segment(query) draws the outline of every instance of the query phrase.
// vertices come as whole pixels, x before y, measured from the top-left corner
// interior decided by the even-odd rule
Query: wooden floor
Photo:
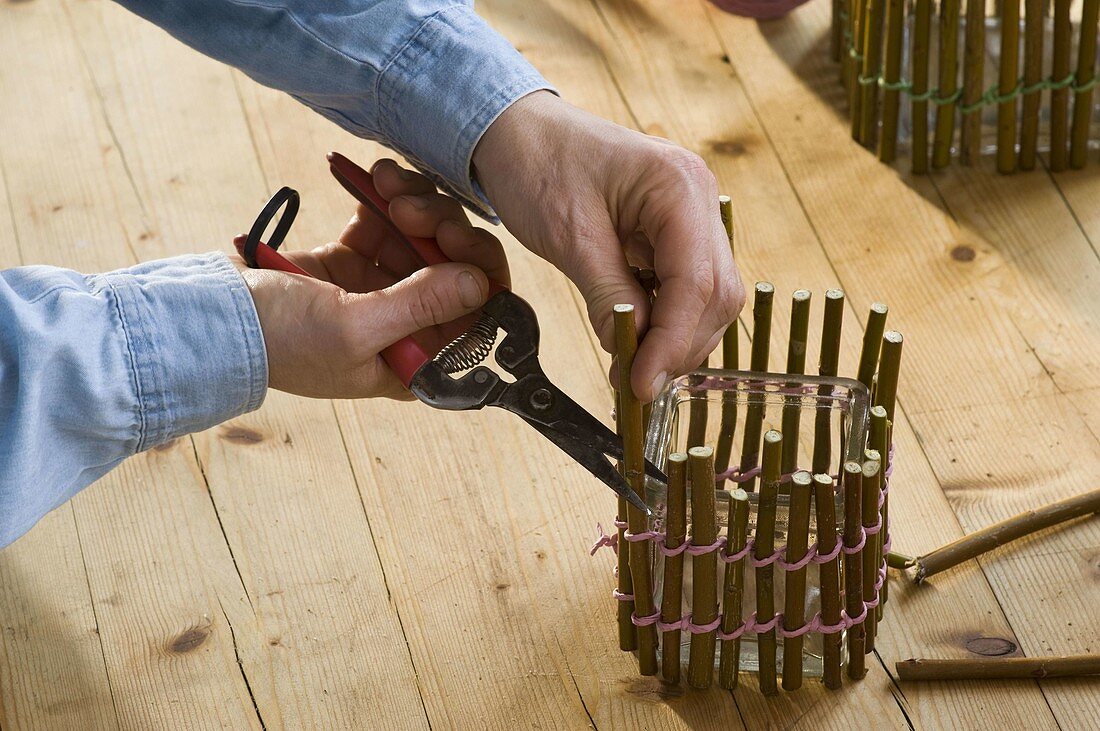
[[[1096,683],[1073,681],[899,685],[891,676],[892,662],[912,656],[966,657],[981,637],[1006,638],[1028,656],[1100,650],[1100,520],[1085,521],[1010,547],[915,589],[893,577],[890,610],[868,678],[834,696],[815,684],[765,701],[749,680],[735,692],[688,692],[637,676],[634,660],[616,650],[610,553],[588,557],[595,524],[614,513],[609,493],[518,420],[504,413],[445,414],[417,404],[309,401],[271,392],[262,410],[131,460],[0,553],[0,728],[587,728],[906,728],[1094,728],[1100,712]],[[897,549],[915,554],[1029,507],[1097,487],[1100,460],[1100,164],[1081,174],[997,176],[985,165],[916,179],[882,166],[849,140],[826,48],[827,2],[815,0],[785,21],[758,25],[690,0],[479,0],[478,8],[574,102],[619,122],[672,139],[704,155],[735,203],[739,259],[746,280],[771,279],[781,292],[842,286],[859,321],[877,298],[890,302],[892,324],[907,335],[892,508]],[[187,251],[226,249],[274,189],[288,183],[304,194],[294,245],[314,245],[336,236],[350,211],[350,198],[328,175],[322,154],[334,147],[367,164],[381,154],[293,101],[191,51],[106,0],[0,1],[0,266],[51,262],[93,272]],[[546,371],[595,413],[610,411],[604,366],[568,282],[509,240],[516,288],[541,314]],[[859,339],[852,325],[844,340],[849,373]]]

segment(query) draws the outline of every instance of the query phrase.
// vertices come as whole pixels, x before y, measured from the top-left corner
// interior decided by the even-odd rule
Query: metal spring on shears
[[[457,337],[442,349],[433,359],[448,375],[473,368],[486,359],[492,350],[497,337],[498,323],[491,315],[484,312],[471,328]]]

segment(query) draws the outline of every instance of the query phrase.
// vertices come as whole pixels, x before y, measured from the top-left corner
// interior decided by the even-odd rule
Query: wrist
[[[538,90],[519,98],[503,111],[485,131],[475,148],[471,159],[473,175],[483,187],[514,173],[518,163],[523,161],[528,154],[543,147],[557,121],[563,117],[563,108],[569,108],[568,104],[555,94],[546,90]]]

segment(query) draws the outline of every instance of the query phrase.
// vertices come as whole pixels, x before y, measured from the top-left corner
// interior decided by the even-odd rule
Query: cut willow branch
[[[845,518],[843,536],[845,548],[852,550],[859,546],[862,530],[862,468],[858,462],[845,462],[843,473]],[[844,554],[844,573],[846,608],[847,615],[854,619],[863,613],[862,550]],[[848,676],[857,680],[865,675],[864,645],[865,641],[865,622],[860,622],[848,628]]]
[[[737,420],[737,412],[736,397],[734,393],[723,392],[721,418],[715,456],[717,472],[724,473],[730,464]],[[722,343],[722,368],[729,370],[739,369],[738,336],[739,321],[735,321],[729,325],[724,333]],[[732,254],[734,247],[732,205],[730,197],[724,195],[719,197],[720,214]]]
[[[1020,0],[999,0],[1001,15],[1001,25],[1000,68],[998,88],[1000,96],[1004,99],[998,106],[997,139],[997,170],[1002,173],[1013,173],[1016,167],[1017,109],[1017,98],[1014,92],[1018,82],[1019,51]]]
[[[882,49],[882,31],[885,0],[867,0],[864,14],[863,33],[864,37],[863,50],[862,77],[856,84],[861,98],[860,105],[859,142],[866,146],[874,145],[878,122],[878,83],[863,83],[864,80],[873,79],[879,75]]]
[[[863,466],[862,479],[862,524],[865,531],[875,526],[880,521],[880,516],[878,503],[881,489],[881,459],[878,450],[866,450],[866,461]],[[882,558],[882,554],[879,541],[880,534],[866,534],[866,542],[862,554],[862,586],[864,603],[873,601],[875,597],[875,587]],[[874,610],[870,609],[864,622],[865,630],[864,653],[869,653],[874,650],[877,627],[877,618]]]
[[[768,367],[770,335],[774,288],[769,282],[758,282],[755,287],[753,314],[754,327],[751,347],[750,370],[757,372],[766,372]],[[762,427],[766,405],[762,394],[750,394],[746,411],[741,457],[739,468],[742,473],[755,467],[760,457],[760,444]],[[742,487],[748,492],[755,491],[755,477],[743,483]]]
[[[966,12],[964,62],[964,78],[962,100],[964,107],[962,118],[961,141],[961,160],[964,165],[976,164],[981,154],[981,122],[982,106],[978,103],[984,92],[985,20],[985,4],[981,2],[967,2]]]
[[[1053,503],[1021,514],[973,533],[916,559],[915,583],[920,583],[932,576],[1014,540],[1069,520],[1100,512],[1100,489]]]
[[[617,532],[617,592],[628,597],[634,594],[629,565],[629,552],[625,538],[626,530],[624,526],[628,520],[628,504],[625,498],[619,497],[617,501],[617,521],[619,525]],[[633,599],[617,600],[617,621],[620,650],[633,651],[637,649],[637,630],[632,621],[635,605]],[[621,412],[620,395],[617,389],[614,393],[615,401],[615,418],[618,434],[622,438],[621,423],[619,417]],[[618,464],[618,471],[625,477],[625,465],[621,460]]]
[[[762,561],[774,552],[777,504],[781,474],[782,434],[770,429],[764,436],[761,489],[758,505],[756,530],[753,554],[757,561]],[[759,683],[761,692],[765,695],[777,694],[776,633],[774,629],[758,633]],[[768,623],[775,615],[774,590],[774,564],[758,565],[755,570],[756,588],[756,618],[758,623]]]
[[[1025,38],[1023,86],[1030,89],[1041,82],[1043,70],[1044,30],[1045,16],[1043,10],[1046,0],[1025,0]],[[1041,90],[1023,95],[1022,114],[1018,165],[1021,170],[1030,171],[1036,167],[1038,136],[1042,95]]]
[[[686,470],[687,454],[678,452],[669,455],[667,466],[668,488],[666,502],[666,531],[665,548],[675,549],[682,545],[686,538]],[[661,622],[672,623],[680,620],[682,608],[683,554],[665,556],[664,563],[661,611]],[[681,668],[680,637],[682,631],[678,628],[662,633],[662,675],[668,683],[679,683]]]
[[[870,393],[873,386],[874,377],[882,339],[888,314],[888,307],[881,303],[872,303],[863,339],[861,352],[857,375],[857,379],[867,387]]]
[[[826,292],[819,363],[819,375],[836,377],[838,372],[840,347],[844,312],[844,292],[838,289],[831,289]],[[812,468],[815,473],[826,473],[830,471],[832,440],[832,410],[823,405],[815,410],[815,420],[812,462]],[[823,385],[818,387],[818,395],[823,399],[833,394],[832,386]]]
[[[886,0],[886,21],[883,73],[884,87],[882,102],[882,127],[878,142],[878,156],[881,161],[887,163],[893,162],[896,156],[898,124],[900,104],[900,91],[896,86],[900,79],[902,54],[904,42],[904,23],[903,0]]]
[[[1078,64],[1075,78],[1077,91],[1074,100],[1070,148],[1070,167],[1074,169],[1083,168],[1087,160],[1089,130],[1092,117],[1092,104],[1093,92],[1090,85],[1094,78],[1097,49],[1098,23],[1100,25],[1100,0],[1084,0],[1081,13],[1080,38],[1078,49]]]
[[[1011,679],[1038,679],[1064,677],[1090,676],[1100,674],[1100,654],[1084,654],[1067,656],[1039,658],[961,659],[957,660],[939,659],[912,659],[897,662],[895,666],[899,679],[913,681]]]
[[[730,634],[742,624],[743,609],[745,558],[726,564],[724,581],[723,616],[722,631]],[[730,492],[727,522],[727,540],[724,552],[727,557],[744,550],[747,541],[747,530],[750,506],[747,493],[738,487]],[[719,685],[727,690],[737,687],[740,662],[740,638],[722,641],[719,671]]]
[[[792,476],[790,492],[789,527],[785,557],[788,563],[798,562],[806,555],[808,544],[812,478],[809,472],[799,471]],[[798,630],[805,625],[805,607],[807,568],[802,568],[786,572],[783,627],[788,631]],[[789,691],[798,689],[802,686],[804,636],[792,636],[784,638],[782,687]]]
[[[805,373],[805,369],[811,300],[811,294],[808,290],[800,289],[793,293],[786,370],[788,374],[801,375]],[[782,414],[782,433],[796,436],[799,432],[802,409],[802,396],[789,394],[786,398]],[[784,441],[781,470],[785,474],[795,472],[798,457],[799,439],[792,438]],[[798,382],[790,382],[788,386],[797,387]]]
[[[911,167],[912,172],[922,174],[928,172],[929,148],[929,127],[928,100],[920,98],[928,91],[932,0],[915,0],[913,17],[912,72],[912,93],[914,98],[911,102],[912,136]]]
[[[955,133],[956,105],[954,97],[958,89],[958,36],[960,9],[960,0],[942,0],[940,7],[939,94],[950,101],[939,106],[937,112],[932,166],[936,169],[941,169],[949,165]]]
[[[642,407],[632,390],[630,377],[638,343],[634,307],[628,304],[618,304],[613,307],[615,331],[616,356],[620,386],[620,393],[618,417],[624,442],[625,477],[636,494],[644,499],[644,436]],[[647,617],[654,613],[650,556],[651,544],[650,540],[628,541],[630,573],[632,577],[635,611],[638,616]],[[641,675],[655,675],[658,671],[656,656],[656,627],[652,624],[638,627],[638,657]],[[628,524],[631,533],[639,534],[648,530],[648,518],[640,509],[628,506]]]
[[[895,331],[888,331],[883,335],[881,356],[874,398],[874,405],[881,405],[886,409],[888,421],[893,422],[895,416],[896,398],[903,342],[903,336]]]
[[[828,474],[818,473],[813,476],[816,523],[819,556],[828,556],[834,551],[839,540],[835,509],[835,495],[832,478]],[[822,623],[834,626],[841,621],[841,590],[839,557],[834,557],[830,561],[821,564],[819,570]],[[842,642],[840,633],[823,634],[823,681],[827,688],[834,689],[841,687]]]
[[[692,546],[709,546],[717,542],[717,528],[715,500],[713,451],[710,447],[699,446],[689,449],[689,465],[691,476]],[[705,625],[714,622],[718,615],[717,576],[717,551],[710,551],[692,556],[692,622],[697,625]],[[692,634],[689,655],[688,684],[701,690],[710,686],[713,674],[716,643],[716,628],[708,632]]]
[[[1070,92],[1068,86],[1051,90],[1050,96],[1050,169],[1055,172],[1064,171],[1068,165],[1068,146],[1067,148]],[[1072,0],[1054,0],[1054,24],[1052,54],[1052,78],[1056,80],[1067,79],[1070,73],[1071,53],[1071,8]]]
[[[885,482],[885,474],[890,465],[890,452],[889,448],[890,436],[889,420],[884,407],[880,405],[872,407],[870,414],[869,448],[880,456],[882,473],[881,480]],[[889,516],[888,507],[889,495],[884,496],[880,518],[882,522],[882,528],[877,535],[873,536],[876,554],[881,556],[886,538],[889,534]],[[881,621],[889,592],[889,583],[884,580],[880,594],[880,603],[875,609],[876,621]]]

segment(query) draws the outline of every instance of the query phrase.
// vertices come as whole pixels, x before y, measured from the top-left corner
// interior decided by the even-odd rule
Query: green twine
[[[1012,101],[1020,97],[1047,90],[1053,91],[1067,88],[1076,93],[1087,92],[1100,85],[1100,75],[1082,84],[1075,84],[1076,75],[1072,73],[1058,82],[1048,77],[1032,85],[1025,85],[1022,78],[1018,80],[1016,87],[1005,94],[1001,94],[999,84],[995,84],[987,89],[977,101],[959,106],[961,114],[970,114],[985,106],[1001,104]],[[914,92],[912,82],[904,79],[894,82],[887,81],[881,74],[870,76],[859,74],[857,78],[859,84],[863,86],[876,85],[886,91],[895,91],[909,95],[912,102],[931,102],[938,106],[953,104],[959,101],[963,90],[959,89],[947,96],[940,96],[939,89],[932,89],[918,93]],[[856,53],[853,47],[848,52],[853,59],[862,60],[862,56]]]

